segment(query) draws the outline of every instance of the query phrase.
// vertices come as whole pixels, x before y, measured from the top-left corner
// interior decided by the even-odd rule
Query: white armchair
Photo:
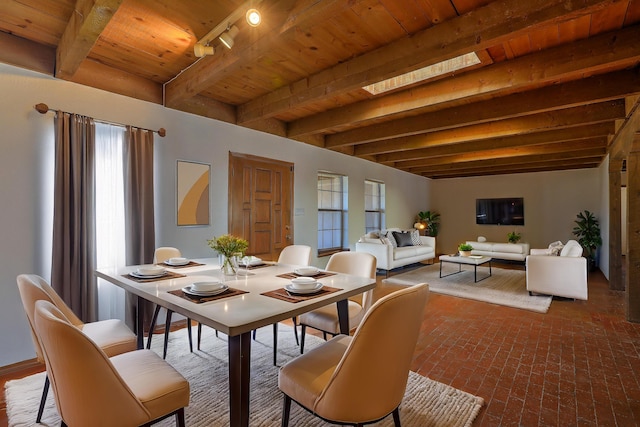
[[[582,255],[582,248],[576,240],[569,240],[562,249],[559,256],[542,254],[538,255],[529,255],[526,259],[526,284],[528,292],[584,300],[588,300],[587,277],[587,260]]]

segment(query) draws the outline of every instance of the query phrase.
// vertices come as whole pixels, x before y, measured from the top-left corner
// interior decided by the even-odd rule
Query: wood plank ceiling
[[[246,3],[240,0],[180,0],[3,0],[0,4],[0,61],[54,75],[58,78],[165,105],[172,108],[287,137],[432,178],[442,178],[597,167],[601,164],[618,132],[636,109],[640,92],[640,0],[499,0],[255,0],[264,20],[260,26],[251,28],[243,18],[234,23],[240,31],[231,50],[214,41],[215,55],[199,58],[194,55],[194,44]],[[474,51],[481,62],[477,65],[378,95],[370,94],[361,87]]]

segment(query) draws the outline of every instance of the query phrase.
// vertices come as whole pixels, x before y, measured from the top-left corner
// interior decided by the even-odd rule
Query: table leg
[[[144,347],[143,338],[144,340],[144,315],[145,299],[140,296],[136,296],[136,322],[137,344],[137,349],[143,349]]]
[[[347,299],[336,301],[338,314],[340,331],[341,334],[349,335],[350,332],[349,327],[348,301]]]
[[[232,336],[228,337],[229,392],[230,422],[230,427],[248,427],[249,423],[249,395],[250,373],[251,335],[251,331],[240,335]]]

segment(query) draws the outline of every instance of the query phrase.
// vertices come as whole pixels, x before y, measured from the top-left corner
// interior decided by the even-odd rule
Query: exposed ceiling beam
[[[503,166],[498,169],[494,166],[479,167],[468,169],[462,169],[438,171],[426,171],[419,174],[420,175],[435,179],[464,177],[486,175],[495,175],[537,172],[591,168],[597,167],[601,161],[601,156],[582,159],[570,160],[563,160],[544,162],[525,162],[521,164],[507,165]]]
[[[326,136],[325,148],[331,148],[429,132],[509,118],[549,111],[620,98],[632,93],[640,93],[640,67],[633,70],[619,71],[575,81],[554,85],[471,104],[467,104],[438,111],[384,122]]]
[[[62,79],[70,79],[76,72],[82,63],[88,56],[96,41],[119,7],[123,0],[78,0],[57,48],[56,57],[56,67],[55,76]]]
[[[613,66],[635,66],[640,60],[640,24],[628,28],[534,53],[508,61],[498,63],[443,80],[440,80],[411,89],[337,108],[289,123],[289,136],[294,137],[303,134],[328,131],[348,125],[361,124],[384,117],[391,118],[396,115],[417,114],[472,102],[481,101],[497,93],[509,94],[528,90],[557,82],[583,78],[589,75],[604,71]]]
[[[288,109],[300,107],[373,83],[413,70],[467,53],[484,49],[507,40],[543,24],[547,24],[594,12],[609,5],[611,1],[586,0],[578,2],[568,2],[561,0],[533,0],[525,2],[518,0],[499,0],[456,18],[451,19],[432,27],[320,72],[301,81],[295,82],[240,106],[238,121],[242,123],[276,115]]]
[[[28,69],[53,76],[55,60],[55,51],[53,48],[13,35],[5,33],[0,31],[0,62],[11,64],[19,67]]]

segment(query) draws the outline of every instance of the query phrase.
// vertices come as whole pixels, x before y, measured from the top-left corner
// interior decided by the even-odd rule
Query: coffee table
[[[450,276],[462,272],[461,267],[462,264],[473,265],[474,267],[474,283],[483,280],[492,275],[491,266],[491,262],[492,258],[484,256],[476,256],[442,255],[439,257],[440,265],[440,278]],[[442,273],[442,265],[444,262],[458,264],[459,270],[455,272],[447,274],[443,276]],[[480,278],[480,280],[477,279],[477,267],[487,263],[489,264],[489,273],[487,276]]]

